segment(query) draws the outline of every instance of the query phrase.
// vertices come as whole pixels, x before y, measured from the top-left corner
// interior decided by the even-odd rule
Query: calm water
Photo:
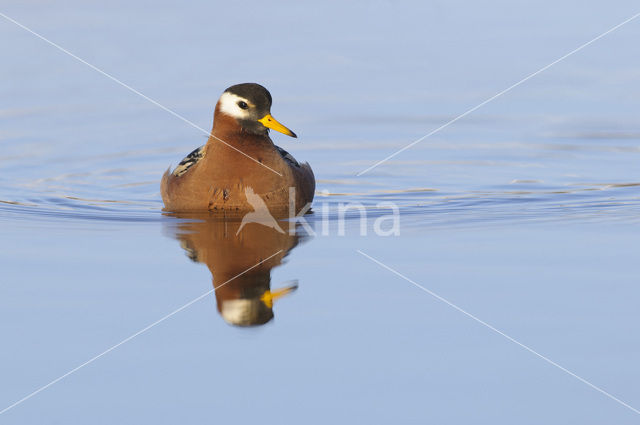
[[[640,60],[640,20],[633,21],[360,178],[357,173],[638,12],[636,3],[540,2],[522,5],[498,1],[483,4],[434,2],[285,5],[254,2],[232,5],[110,2],[109,6],[72,2],[5,1],[0,11],[208,130],[214,105],[222,89],[237,82],[259,81],[272,91],[274,116],[299,134],[297,141],[275,134],[274,141],[313,166],[319,186],[310,225],[327,236],[283,235],[256,224],[236,239],[237,224],[162,215],[158,181],[164,170],[207,139],[205,135],[0,16],[0,208],[1,266],[0,327],[0,411],[196,298],[201,299],[1,415],[0,424],[262,423],[582,423],[639,423],[640,416],[365,257],[361,251],[632,406],[640,410],[639,274],[640,270]],[[375,205],[391,201],[400,207],[400,236],[376,237],[372,222],[383,214]],[[367,235],[361,235],[358,215],[348,214],[344,236],[339,235],[339,205],[356,201],[368,207]],[[267,257],[267,261],[212,293],[212,288]]]

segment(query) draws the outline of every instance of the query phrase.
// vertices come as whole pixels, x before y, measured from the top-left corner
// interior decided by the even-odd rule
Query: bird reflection
[[[172,236],[179,240],[188,257],[195,262],[203,263],[208,267],[212,275],[218,311],[225,321],[231,325],[244,327],[263,325],[272,320],[274,316],[273,309],[274,301],[296,290],[298,286],[297,280],[281,284],[278,289],[271,290],[271,269],[280,265],[291,250],[302,240],[300,236],[278,231],[274,228],[257,223],[248,223],[237,220],[230,221],[208,215],[180,214],[171,214],[172,217],[189,219],[172,227]],[[284,222],[282,228],[289,229]]]

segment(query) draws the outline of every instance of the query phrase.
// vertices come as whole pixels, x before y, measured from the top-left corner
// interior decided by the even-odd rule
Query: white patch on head
[[[219,110],[220,112],[238,119],[246,119],[250,118],[250,113],[249,109],[243,109],[237,104],[242,101],[246,103],[251,107],[255,106],[251,102],[244,98],[228,92],[222,94],[219,100]]]

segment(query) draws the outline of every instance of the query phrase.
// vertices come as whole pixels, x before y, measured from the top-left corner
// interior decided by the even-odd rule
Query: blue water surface
[[[363,170],[640,12],[635,1],[593,2],[344,2],[301,3],[49,2],[8,0],[0,9],[0,192],[0,412],[0,424],[264,423],[621,424],[640,422],[639,274],[640,270],[640,61],[640,19],[633,20],[363,175]],[[163,214],[158,181],[166,168],[206,141],[216,100],[226,87],[244,81],[260,82],[272,91],[274,116],[299,134],[297,141],[275,134],[274,140],[301,161],[310,161],[318,181],[313,215],[306,217],[316,236],[270,234],[256,223],[238,238],[233,223]],[[399,235],[377,236],[373,223],[391,212],[375,205],[391,201],[400,211]],[[214,287],[258,257],[269,261],[213,292]],[[368,219],[362,236],[358,210],[349,210],[340,234],[340,209],[348,203],[363,205]],[[7,19],[11,18],[114,78],[109,78]],[[185,122],[112,80],[117,79],[192,122]],[[267,295],[294,283],[297,289],[267,305]]]

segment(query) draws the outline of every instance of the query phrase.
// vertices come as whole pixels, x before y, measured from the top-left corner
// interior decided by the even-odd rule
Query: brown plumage
[[[260,196],[273,214],[288,212],[290,207],[290,193],[295,193],[291,200],[297,213],[313,200],[315,189],[315,178],[308,163],[300,164],[284,150],[274,145],[268,134],[270,128],[296,138],[294,133],[276,121],[270,114],[271,96],[265,88],[257,84],[247,83],[230,87],[222,95],[215,108],[213,128],[206,145],[193,152],[172,172],[165,172],[161,184],[161,194],[167,211],[181,212],[186,211],[247,212],[253,209],[246,196],[248,188]]]

